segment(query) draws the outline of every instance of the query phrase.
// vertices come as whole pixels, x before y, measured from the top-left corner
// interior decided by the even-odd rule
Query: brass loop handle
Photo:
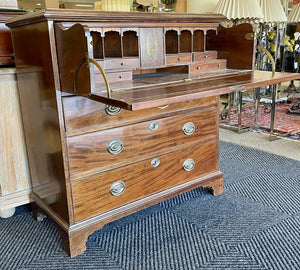
[[[89,63],[93,63],[98,69],[102,75],[105,82],[107,94],[107,96],[109,99],[111,98],[110,87],[105,73],[101,66],[100,66],[98,62],[93,59],[88,57],[88,54],[87,57],[83,59],[82,59],[77,68],[75,73],[74,84],[74,92],[76,96],[77,94],[77,78],[80,68],[85,64],[87,64],[89,67]]]
[[[106,75],[104,71],[98,62],[91,58],[87,58],[87,63],[91,63],[90,62],[94,64],[98,69],[102,75],[103,78],[105,82],[107,92],[107,96],[110,100],[111,97],[110,88]]]
[[[261,46],[257,46],[257,49],[262,51],[265,52],[267,57],[268,57],[272,64],[272,76],[276,75],[275,74],[275,63],[274,59],[270,53],[267,49]]]

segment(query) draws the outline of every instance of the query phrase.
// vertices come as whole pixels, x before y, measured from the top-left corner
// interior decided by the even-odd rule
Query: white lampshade
[[[263,23],[264,22],[286,22],[287,20],[282,4],[281,4],[280,0],[259,0],[259,3],[264,15]]]
[[[289,14],[288,15],[288,22],[295,23],[300,22],[300,4],[298,4],[294,6],[293,7]]]
[[[219,1],[213,13],[217,13],[222,14],[228,18],[229,19],[242,19],[263,18],[264,16],[262,11],[257,0],[219,0]]]

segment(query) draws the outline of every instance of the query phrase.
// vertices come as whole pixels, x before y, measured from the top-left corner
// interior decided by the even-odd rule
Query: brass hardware
[[[118,139],[115,139],[111,141],[110,142],[107,147],[107,151],[112,154],[118,154],[122,152],[123,148],[123,144],[122,140]]]
[[[163,106],[159,106],[156,108],[161,109],[165,109],[170,105],[167,105]]]
[[[154,169],[155,168],[158,167],[160,163],[160,159],[158,158],[154,158],[153,160],[152,158],[151,165]]]
[[[259,46],[257,46],[257,50],[258,49],[266,53],[267,59],[268,57],[271,62],[272,64],[272,76],[276,75],[275,74],[275,63],[274,59],[268,50],[263,47]]]
[[[154,131],[158,129],[159,125],[157,121],[154,121],[149,124],[149,129],[152,131]]]
[[[122,181],[117,181],[113,183],[110,188],[110,193],[114,196],[118,196],[120,195],[125,191],[126,187],[124,182]]]
[[[255,36],[255,34],[253,33],[248,33],[245,35],[245,39],[251,41],[249,40],[254,40]]]
[[[190,159],[185,160],[183,164],[183,169],[186,171],[192,171],[194,169],[195,165],[195,164],[194,160],[190,158]]]
[[[182,129],[184,134],[186,135],[190,135],[194,133],[195,129],[195,125],[191,122],[187,122],[189,123],[184,124],[183,129]]]
[[[98,69],[102,75],[103,78],[105,82],[107,93],[107,97],[110,99],[111,98],[110,89],[109,83],[108,83],[106,75],[104,71],[97,61],[96,61],[93,59],[88,57],[87,58],[86,57],[87,61],[88,66],[90,62],[94,64]]]
[[[119,114],[121,112],[121,108],[109,105],[108,104],[105,108],[105,111],[108,115],[113,116]]]

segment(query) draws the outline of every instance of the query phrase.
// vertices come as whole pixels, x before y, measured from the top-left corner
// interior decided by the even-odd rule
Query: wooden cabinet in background
[[[13,41],[16,58],[18,82],[33,190],[32,197],[33,214],[37,218],[42,212],[51,218],[62,236],[64,248],[72,257],[84,252],[88,236],[109,222],[197,187],[211,187],[215,196],[223,193],[223,176],[219,169],[218,107],[220,94],[232,92],[300,78],[300,74],[276,74],[254,71],[254,40],[247,40],[244,35],[254,33],[250,24],[243,24],[230,31],[223,28],[218,23],[226,18],[215,14],[164,14],[55,10],[49,10],[26,15],[9,21],[8,25],[12,30]],[[236,43],[247,51],[237,49],[230,42]]]
[[[14,61],[13,48],[10,29],[4,24],[8,19],[24,13],[26,11],[6,11],[3,9],[0,13],[0,169],[0,217],[9,217],[13,215],[15,211],[15,207],[21,205],[26,204],[30,202],[31,185],[29,173],[25,143],[19,97],[17,86],[16,71],[14,67]]]
[[[16,206],[26,204],[30,202],[31,185],[27,157],[22,120],[16,76],[15,68],[0,68],[0,169],[0,217],[8,217],[13,215]]]

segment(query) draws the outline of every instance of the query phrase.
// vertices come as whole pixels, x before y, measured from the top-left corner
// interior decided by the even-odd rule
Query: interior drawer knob
[[[208,55],[205,55],[204,58],[208,58]]]
[[[197,70],[200,70],[202,68],[199,66],[198,65]]]
[[[155,168],[158,167],[160,163],[160,159],[158,158],[154,158],[153,160],[152,158],[151,165],[154,169]]]
[[[121,108],[109,105],[105,107],[105,111],[108,115],[113,116],[119,114],[121,112]]]
[[[111,141],[110,142],[107,147],[107,151],[112,154],[118,154],[122,152],[123,148],[123,144],[122,140],[118,139],[115,139]]]
[[[157,121],[154,121],[149,124],[149,129],[152,131],[154,131],[158,129],[159,125]]]
[[[110,193],[114,196],[118,196],[120,195],[125,191],[126,187],[124,182],[122,181],[117,181],[113,183],[110,188]]]
[[[193,134],[195,130],[195,125],[191,122],[187,122],[189,123],[184,124],[183,129],[183,133],[186,135],[191,135]]]
[[[183,169],[186,171],[192,171],[194,168],[195,167],[195,163],[193,159],[188,159],[184,161],[183,165]]]
[[[178,57],[178,61],[181,61],[183,59],[180,57]]]

